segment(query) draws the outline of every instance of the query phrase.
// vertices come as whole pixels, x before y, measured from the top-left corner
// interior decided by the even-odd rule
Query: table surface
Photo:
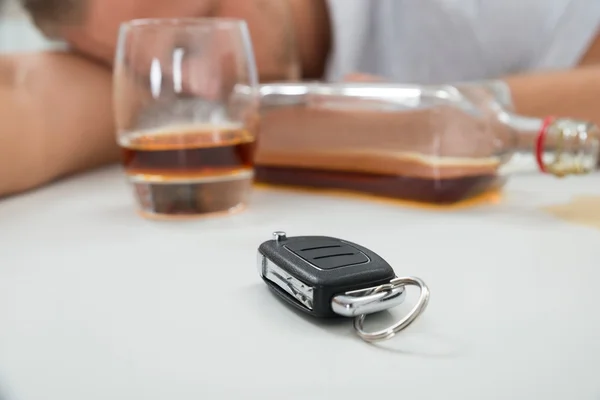
[[[11,400],[88,400],[260,398],[303,399],[364,399],[397,395],[409,399],[600,399],[600,306],[599,229],[560,220],[542,209],[543,205],[567,203],[576,195],[600,195],[600,175],[559,180],[535,174],[512,176],[501,202],[452,211],[433,211],[352,197],[270,189],[256,189],[249,210],[231,217],[179,222],[158,222],[141,219],[132,210],[132,199],[119,168],[107,168],[0,202],[0,398]],[[337,236],[365,245],[386,258],[400,275],[420,276],[430,285],[431,301],[423,316],[395,339],[371,346],[354,335],[351,321],[316,321],[295,312],[272,295],[256,274],[256,248],[276,230],[285,230],[290,235],[317,234]],[[407,310],[400,308],[371,322],[371,328]],[[410,290],[407,303],[419,294]]]

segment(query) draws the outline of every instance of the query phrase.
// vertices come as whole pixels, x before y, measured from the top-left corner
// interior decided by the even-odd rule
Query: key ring
[[[366,314],[359,315],[354,320],[354,328],[359,336],[364,340],[368,342],[375,342],[390,339],[402,330],[409,326],[426,308],[428,304],[430,296],[429,290],[424,281],[416,277],[403,277],[393,279],[390,283],[378,286],[371,294],[375,294],[384,291],[392,291],[397,288],[411,285],[419,287],[420,291],[420,296],[416,304],[407,315],[390,327],[374,332],[368,332],[364,330],[364,323],[366,318]]]

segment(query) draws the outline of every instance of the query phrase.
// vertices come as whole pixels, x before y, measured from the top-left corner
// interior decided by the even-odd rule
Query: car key
[[[289,237],[283,232],[274,232],[274,239],[262,243],[258,250],[258,262],[259,274],[267,285],[281,298],[289,304],[306,313],[320,318],[343,317],[355,317],[355,327],[362,338],[369,341],[381,340],[393,336],[399,329],[395,325],[393,334],[388,328],[385,335],[383,331],[372,334],[365,332],[362,327],[366,315],[392,308],[403,302],[406,296],[405,286],[412,284],[421,287],[421,298],[411,313],[400,322],[400,330],[412,322],[425,308],[429,299],[428,289],[419,278],[397,278],[393,269],[385,260],[374,252],[360,245],[341,239],[324,236],[309,236]]]
[[[276,232],[274,240],[263,243],[259,248],[259,270],[266,283],[285,300],[301,310],[317,317],[330,317],[351,316],[352,311],[346,312],[336,305],[341,303],[349,306],[356,295],[361,293],[361,289],[366,289],[389,283],[396,275],[390,265],[378,255],[359,245],[331,237],[317,236],[308,236],[289,238],[282,232]],[[405,298],[403,286],[396,290],[396,305]],[[337,295],[343,295],[348,292],[348,294],[332,303],[333,298]]]

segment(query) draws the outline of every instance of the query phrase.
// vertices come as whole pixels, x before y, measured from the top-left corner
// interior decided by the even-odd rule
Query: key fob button
[[[369,258],[365,254],[355,247],[347,243],[337,240],[321,240],[313,238],[314,239],[301,240],[285,245],[286,248],[303,259],[321,269],[334,269],[353,265],[362,264],[369,262]]]

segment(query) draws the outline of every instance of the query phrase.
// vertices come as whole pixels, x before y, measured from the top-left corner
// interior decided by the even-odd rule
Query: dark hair
[[[63,23],[78,22],[81,17],[84,0],[19,0],[24,9],[28,12],[34,21],[39,24],[46,24]]]
[[[57,29],[62,25],[80,23],[83,18],[84,7],[87,0],[18,0],[23,8],[30,16],[33,22],[37,27],[47,38],[54,39],[61,39]]]

